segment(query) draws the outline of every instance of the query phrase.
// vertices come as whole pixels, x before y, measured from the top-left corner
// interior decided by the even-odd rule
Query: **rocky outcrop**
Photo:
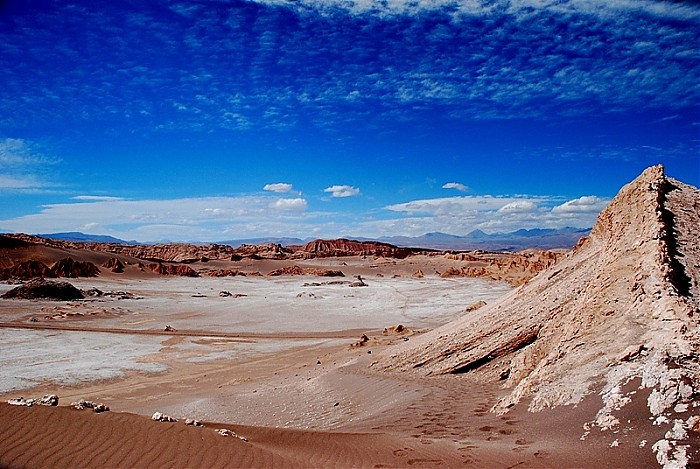
[[[624,386],[634,380],[649,396],[645,401],[650,413],[671,422],[678,420],[689,425],[688,411],[699,406],[700,386],[700,241],[697,228],[700,224],[700,192],[695,188],[665,177],[662,166],[648,168],[639,178],[624,187],[599,217],[590,235],[559,262],[498,301],[467,314],[453,322],[391,349],[379,363],[386,368],[425,373],[476,373],[484,379],[500,380],[511,390],[493,409],[502,413],[526,397],[531,411],[566,404],[576,404],[592,392],[600,392],[604,406],[593,419],[591,426],[613,428],[621,423],[612,415],[616,410],[642,395],[635,389],[624,395]],[[656,446],[657,456],[682,452],[682,442],[668,438]]]
[[[278,269],[272,271],[268,273],[268,276],[297,275],[304,275],[304,270],[300,267],[296,265],[291,265],[293,266],[288,266]]]
[[[325,277],[344,277],[343,272],[339,270],[311,268],[303,268],[297,265],[291,265],[276,269],[268,273],[268,276],[302,275],[309,275]]]
[[[40,279],[37,279],[12,289],[1,296],[3,299],[44,299],[60,301],[65,301],[83,299],[84,295],[81,291],[68,282],[63,282]]]
[[[3,269],[0,273],[0,280],[5,280],[13,278],[24,280],[35,278],[53,278],[62,277],[67,278],[90,277],[95,277],[99,275],[100,271],[96,265],[90,262],[77,261],[71,258],[63,258],[53,264],[51,268],[47,267],[44,263],[36,260],[29,260],[21,262],[9,268]]]
[[[482,251],[477,251],[470,253],[448,253],[443,256],[447,259],[459,261],[460,265],[451,267],[446,271],[441,273],[441,277],[462,277],[487,278],[506,281],[515,287],[521,285],[539,273],[555,264],[562,258],[563,254],[551,251],[531,250],[518,253],[490,253]]]
[[[125,268],[124,264],[116,257],[112,257],[101,266],[109,270],[114,273],[123,273]]]
[[[318,239],[303,246],[295,252],[295,257],[304,258],[333,257],[356,256],[367,256],[386,257],[402,259],[407,257],[412,254],[414,250],[407,248],[398,247],[390,244],[371,241],[357,241],[345,239],[327,240]]]
[[[16,279],[25,280],[36,278],[55,278],[56,274],[50,268],[40,261],[34,260],[28,260],[17,264],[12,267],[0,270],[0,280]]]
[[[90,262],[78,261],[71,258],[63,258],[56,262],[51,268],[52,271],[56,277],[74,278],[83,277],[95,277],[99,275],[100,271],[96,265]]]
[[[179,265],[159,263],[152,263],[146,266],[151,271],[160,275],[171,275],[176,276],[195,277],[199,277],[199,273],[187,265]]]
[[[202,245],[184,244],[176,243],[145,245],[126,245],[107,243],[86,243],[86,247],[96,250],[158,262],[176,262],[189,263],[204,260],[230,260],[235,250],[231,246],[216,244]]]
[[[243,258],[260,259],[286,259],[294,252],[290,249],[286,248],[279,244],[273,243],[264,243],[266,244],[254,245],[243,244],[235,250],[232,260],[239,260]]]
[[[388,327],[383,329],[383,335],[404,335],[410,333],[411,331],[410,329],[401,324],[398,324],[395,326]]]

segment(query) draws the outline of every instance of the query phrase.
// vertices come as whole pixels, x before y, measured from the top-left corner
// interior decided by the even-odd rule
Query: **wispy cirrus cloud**
[[[24,191],[45,189],[53,185],[45,179],[48,167],[54,164],[54,160],[44,155],[38,146],[24,139],[7,138],[0,141],[0,191]]]
[[[14,19],[14,26],[0,30],[0,122],[14,128],[26,128],[37,122],[98,122],[121,133],[134,128],[147,132],[234,130],[240,132],[264,128],[291,129],[309,121],[321,129],[338,129],[349,123],[375,126],[396,120],[422,120],[421,109],[428,105],[437,113],[454,120],[535,118],[668,107],[673,110],[696,105],[700,96],[698,51],[700,7],[691,2],[664,2],[649,0],[571,0],[562,2],[453,0],[393,1],[266,0],[255,2],[230,2],[217,9],[194,2],[170,2],[171,15],[162,15],[158,8],[144,4],[140,11],[49,2],[48,7]],[[154,62],[145,44],[157,45],[160,59]],[[55,63],[61,73],[49,73],[43,62]],[[35,73],[25,73],[22,62]],[[103,47],[107,35],[111,47]]]
[[[90,196],[77,196],[76,202],[45,205],[38,212],[10,219],[0,220],[0,230],[19,232],[40,233],[63,231],[73,231],[85,226],[92,230],[130,239],[135,237],[142,241],[153,241],[163,239],[186,240],[220,240],[225,232],[243,237],[249,235],[264,236],[264,229],[271,229],[273,233],[284,229],[296,234],[298,225],[303,225],[321,215],[306,213],[307,203],[304,198],[287,198],[275,196],[206,197],[157,200],[133,200],[114,197]],[[145,232],[154,237],[144,238]]]
[[[256,0],[257,2],[270,5],[291,7],[302,11],[311,9],[328,14],[343,10],[356,15],[366,15],[371,14],[383,17],[399,15],[417,15],[427,12],[444,11],[454,16],[467,15],[482,15],[491,14],[495,11],[504,10],[514,13],[525,13],[544,8],[567,13],[585,13],[606,16],[628,12],[640,12],[661,18],[688,19],[697,17],[700,10],[693,2],[665,2],[649,0],[571,0],[560,2],[543,2],[539,0],[506,0],[494,1],[472,0],[393,0],[386,1],[352,0],[341,2],[331,0],[303,0],[291,3],[286,0]]]

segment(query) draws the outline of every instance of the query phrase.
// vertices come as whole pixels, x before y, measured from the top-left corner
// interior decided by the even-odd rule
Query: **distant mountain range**
[[[488,234],[480,230],[475,230],[464,236],[459,236],[438,232],[428,233],[418,237],[400,236],[373,238],[366,238],[348,237],[360,241],[379,241],[402,247],[411,247],[428,249],[465,251],[469,250],[502,251],[518,251],[531,248],[542,249],[570,249],[577,243],[580,238],[589,234],[590,229],[573,228],[569,227],[558,229],[521,229],[513,232]],[[37,236],[64,241],[81,242],[98,242],[128,244],[140,244],[135,241],[125,241],[111,236],[86,234],[79,232],[68,232],[64,233],[41,234]],[[313,240],[313,238],[302,239],[285,237],[280,238],[266,237],[248,239],[219,241],[215,244],[229,245],[236,248],[244,244],[255,245],[270,243],[279,244],[284,246],[295,245],[303,245]]]
[[[96,242],[107,243],[130,244],[140,244],[135,241],[127,241],[107,235],[101,235],[87,234],[80,232],[60,232],[62,233],[38,234],[35,236],[62,241],[75,242]]]
[[[589,234],[590,229],[586,229],[566,227],[559,229],[521,229],[513,232],[488,234],[480,230],[475,230],[464,236],[459,236],[437,232],[429,233],[416,237],[381,237],[380,241],[387,242],[402,247],[419,247],[443,250],[472,250],[479,249],[489,251],[518,251],[531,248],[546,249],[572,248],[580,238]]]

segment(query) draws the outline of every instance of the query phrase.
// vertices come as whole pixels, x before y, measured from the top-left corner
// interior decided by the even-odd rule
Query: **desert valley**
[[[570,250],[528,250],[516,252],[440,251],[342,239],[319,240],[303,245],[152,245],[62,241],[22,234],[0,235],[0,395],[0,468],[79,467],[368,467],[583,468],[700,467],[700,191],[664,175],[663,167],[656,165],[625,186],[600,215],[591,233]]]

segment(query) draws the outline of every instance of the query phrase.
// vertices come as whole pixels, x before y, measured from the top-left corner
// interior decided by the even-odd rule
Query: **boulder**
[[[15,288],[5,293],[1,297],[7,299],[44,299],[60,301],[67,301],[80,299],[84,299],[83,293],[71,284],[67,282],[54,281],[41,279],[37,279]]]
[[[160,412],[156,412],[152,415],[151,419],[155,421],[166,422],[177,422],[177,419],[174,418],[168,415],[164,414]]]

